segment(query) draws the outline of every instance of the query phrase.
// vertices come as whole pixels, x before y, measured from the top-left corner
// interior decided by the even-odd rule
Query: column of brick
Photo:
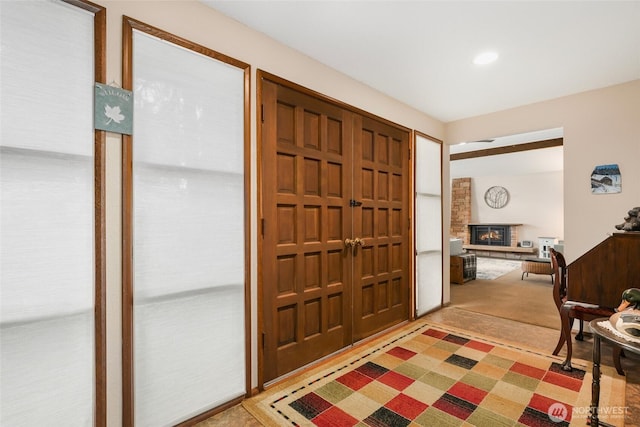
[[[451,217],[450,236],[463,239],[463,244],[469,244],[469,240],[468,225],[471,220],[471,178],[458,178],[452,180],[451,207]]]

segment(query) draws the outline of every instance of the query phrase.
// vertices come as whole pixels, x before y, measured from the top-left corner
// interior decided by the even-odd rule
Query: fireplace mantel
[[[520,226],[524,224],[508,223],[499,223],[495,222],[497,223],[468,223],[469,227],[470,226],[472,225],[477,226],[477,225],[482,226],[498,225],[505,226]]]

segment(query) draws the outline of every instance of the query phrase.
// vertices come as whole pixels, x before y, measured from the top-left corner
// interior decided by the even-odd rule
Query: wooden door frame
[[[417,229],[415,221],[416,215],[415,208],[416,210],[415,202],[416,196],[415,191],[416,185],[415,181],[416,161],[416,141],[419,136],[435,143],[440,144],[440,199],[441,204],[440,208],[441,220],[442,225],[444,225],[444,200],[443,194],[444,188],[444,181],[442,177],[443,165],[443,141],[416,130],[414,130],[411,136],[411,155],[410,160],[411,178],[410,183],[411,195],[410,199],[413,222],[412,221],[411,246],[413,249],[410,264],[412,278],[413,288],[411,293],[412,299],[411,303],[412,311],[410,320],[414,320],[418,317],[416,310],[416,295],[417,291],[416,270],[417,266],[415,262],[417,254],[416,255],[415,244],[417,238],[415,234]],[[444,278],[445,267],[444,266],[444,226],[441,226],[441,251],[442,255],[441,266],[441,277]],[[445,284],[443,279],[441,286],[441,291],[440,308],[444,307],[444,288]]]
[[[168,42],[243,70],[243,82],[244,88],[243,105],[244,194],[244,269],[245,367],[245,397],[250,397],[252,371],[251,356],[251,198],[251,170],[250,119],[251,65],[156,27],[123,15],[122,20],[122,88],[133,91],[133,30],[137,30]],[[134,363],[133,274],[133,190],[133,135],[124,134],[122,141],[121,177],[122,195],[122,364],[122,426],[127,427],[134,426]],[[191,426],[241,402],[244,397],[240,397],[181,422],[178,426]]]
[[[107,381],[106,290],[106,183],[105,173],[106,153],[106,131],[94,129],[94,165],[93,169],[94,177],[94,286],[94,393],[94,426],[99,427],[107,426]],[[100,5],[95,4],[87,0],[62,0],[63,2],[87,11],[94,15],[94,82],[106,84],[106,29],[107,9]]]
[[[257,189],[257,261],[257,289],[256,293],[257,309],[257,324],[256,345],[258,358],[257,363],[257,388],[255,392],[264,390],[264,364],[265,360],[263,347],[264,337],[264,300],[263,296],[264,288],[264,272],[262,266],[262,262],[264,255],[264,196],[262,190],[264,171],[263,163],[264,155],[262,145],[264,136],[262,127],[263,119],[263,80],[267,80],[275,84],[280,85],[331,104],[351,112],[383,123],[402,131],[407,132],[409,140],[409,149],[412,149],[413,133],[412,129],[406,127],[350,105],[343,102],[260,69],[256,70],[256,151]],[[412,267],[412,259],[415,253],[413,235],[413,207],[412,192],[408,191],[408,212],[411,216],[409,222],[411,229],[408,233],[409,266],[410,270],[408,278],[409,282],[409,309],[408,318],[412,320],[415,311],[412,307],[415,289],[414,278]],[[413,180],[410,156],[408,169],[409,177],[409,186],[411,191]]]

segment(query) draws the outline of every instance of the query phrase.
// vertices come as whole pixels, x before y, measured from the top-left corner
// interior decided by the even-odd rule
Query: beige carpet
[[[550,276],[530,274],[521,281],[522,271],[517,269],[493,280],[482,280],[478,279],[467,282],[461,285],[451,284],[451,305],[457,308],[498,317],[560,330],[559,315],[554,303],[552,294],[553,288]]]

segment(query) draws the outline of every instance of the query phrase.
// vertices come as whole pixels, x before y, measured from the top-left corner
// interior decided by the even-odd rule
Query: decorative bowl
[[[612,326],[618,331],[623,334],[637,339],[640,338],[640,310],[636,309],[630,309],[617,312],[610,316],[609,320]]]

